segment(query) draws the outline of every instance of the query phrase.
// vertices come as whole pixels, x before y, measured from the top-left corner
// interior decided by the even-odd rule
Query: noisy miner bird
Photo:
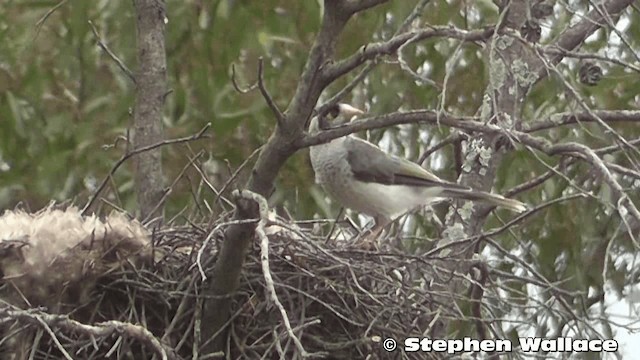
[[[402,158],[388,154],[375,145],[350,134],[310,148],[310,158],[315,174],[316,183],[322,185],[326,192],[346,207],[374,217],[377,227],[383,227],[399,216],[417,208],[444,198],[453,198],[484,202],[518,212],[526,211],[526,206],[522,202],[504,197],[500,195],[474,190],[468,187],[443,180],[428,171],[417,164]],[[347,104],[337,104],[328,111],[326,117],[315,116],[311,121],[309,131],[313,133],[328,127],[328,120],[337,125],[347,123],[354,117],[365,112]]]

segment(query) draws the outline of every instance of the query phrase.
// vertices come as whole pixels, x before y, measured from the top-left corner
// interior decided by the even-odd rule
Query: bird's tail
[[[479,191],[463,189],[445,189],[444,194],[445,197],[457,198],[474,201],[479,201],[505,208],[515,212],[523,212],[527,210],[527,205],[517,200],[506,198],[500,195]]]

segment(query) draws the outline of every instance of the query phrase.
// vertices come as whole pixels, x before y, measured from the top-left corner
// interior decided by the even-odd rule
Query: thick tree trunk
[[[135,149],[160,142],[164,139],[162,118],[165,99],[167,93],[166,76],[165,31],[166,10],[164,0],[135,0],[137,36],[138,69],[135,76],[136,84],[136,101],[134,111],[134,136],[133,145]],[[162,217],[163,211],[162,199],[163,193],[163,176],[160,147],[137,155],[135,159],[135,184],[141,221],[148,220],[153,218]]]

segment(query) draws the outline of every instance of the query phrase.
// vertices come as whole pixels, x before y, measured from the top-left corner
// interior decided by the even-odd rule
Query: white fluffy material
[[[77,297],[87,296],[92,289],[96,279],[105,272],[123,265],[124,261],[132,261],[148,259],[150,255],[150,234],[139,222],[130,220],[124,214],[112,213],[104,221],[94,216],[83,217],[77,207],[70,207],[65,210],[53,209],[51,207],[34,214],[30,214],[22,211],[6,211],[0,218],[0,269],[3,275],[3,282],[11,282],[20,294],[20,300],[31,305],[52,305],[59,301],[81,301]],[[67,289],[73,289],[74,295],[64,296]],[[67,299],[71,296],[77,299]]]

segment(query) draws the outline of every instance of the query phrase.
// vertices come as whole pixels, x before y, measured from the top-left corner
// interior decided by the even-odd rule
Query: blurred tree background
[[[0,153],[2,168],[0,207],[8,208],[21,201],[36,210],[53,199],[60,201],[70,199],[82,204],[123,152],[125,141],[117,142],[118,137],[126,136],[134,100],[134,85],[112,59],[99,47],[89,21],[94,24],[103,42],[131,69],[135,69],[135,30],[133,10],[129,2],[43,1],[9,1],[0,3],[2,86],[1,118],[2,122],[2,142]],[[211,121],[211,140],[191,144],[194,153],[202,149],[213,159],[223,175],[227,174],[225,159],[233,166],[237,166],[257,147],[264,142],[273,124],[262,98],[257,94],[242,96],[235,92],[229,80],[231,64],[237,64],[239,82],[254,81],[258,56],[268,57],[267,82],[278,89],[276,101],[284,107],[293,89],[320,18],[319,6],[293,6],[264,2],[256,2],[222,1],[168,1],[167,52],[171,93],[168,97],[165,121],[168,138],[190,135]],[[115,175],[116,193],[110,197],[129,211],[133,205],[131,168],[123,168]],[[189,152],[178,148],[164,148],[168,183],[179,173]],[[187,179],[179,182],[168,204],[174,213],[190,200],[189,183]],[[309,171],[290,171],[296,184],[309,177]]]
[[[131,1],[60,1],[6,0],[0,2],[0,211],[21,204],[35,211],[55,199],[83,205],[125,150],[134,97],[134,84],[97,43],[99,39],[131,69],[135,69],[135,22]],[[278,106],[284,110],[290,100],[321,20],[323,1],[167,0],[167,46],[169,93],[164,120],[167,139],[191,135],[210,122],[209,138],[188,144],[163,147],[167,186],[176,181],[167,203],[167,219],[179,213],[192,214],[215,196],[202,185],[196,168],[184,166],[201,150],[205,153],[196,161],[218,189],[238,166],[266,141],[276,121],[258,91],[240,95],[230,82],[232,63],[240,87],[247,87],[256,82],[258,57],[265,57],[265,82]],[[531,206],[568,195],[577,188],[594,196],[558,202],[527,220],[526,225],[503,240],[505,248],[530,263],[551,283],[561,283],[564,289],[600,297],[603,293],[626,295],[638,281],[635,253],[637,244],[610,205],[610,190],[585,163],[576,162],[569,167],[561,157],[547,157],[520,147],[504,156],[494,188],[500,194],[559,165],[566,176],[551,176],[542,184],[516,196]],[[396,56],[383,57],[348,100],[372,114],[420,108],[433,109],[459,116],[473,116],[481,105],[489,77],[481,45],[452,39],[433,38],[407,46],[402,55],[414,76],[403,69]],[[587,39],[580,52],[593,54],[604,76],[594,87],[579,81],[579,69],[586,64],[582,57],[566,57],[551,74],[535,86],[524,104],[523,121],[526,127],[559,112],[584,111],[583,105],[599,110],[636,109],[640,103],[639,51],[640,43],[639,11],[631,6],[614,29],[601,29]],[[284,206],[295,219],[336,216],[338,209],[315,184],[305,151],[291,158],[281,173],[270,203]],[[361,13],[349,22],[338,43],[338,59],[351,54],[363,44],[390,38],[414,5],[411,1],[392,1],[373,10]],[[393,153],[417,160],[423,152],[455,132],[448,128],[411,124],[368,132],[365,136]],[[479,29],[499,21],[498,8],[490,1],[434,1],[420,19],[422,24],[451,25],[463,29]],[[609,133],[598,124],[586,123],[574,126],[556,127],[535,132],[555,143],[575,141],[596,149],[613,144]],[[592,8],[588,1],[554,2],[550,15],[542,20],[541,44],[552,42],[569,25]],[[130,163],[117,171],[105,196],[124,210],[135,211]],[[606,162],[636,170],[616,175],[637,204],[639,186],[637,153],[618,151],[603,156]],[[443,178],[454,180],[458,174],[452,146],[444,146],[424,162]],[[629,141],[640,137],[638,122],[619,122],[611,125]],[[528,290],[521,282],[504,295],[515,299]],[[356,76],[355,72],[330,86],[334,93]],[[506,272],[515,271],[515,262],[505,261],[495,266]],[[490,217],[486,227],[502,225],[499,217]],[[435,236],[428,226],[416,234]],[[416,79],[416,74],[430,79],[435,85]],[[541,303],[548,295],[539,293]]]

